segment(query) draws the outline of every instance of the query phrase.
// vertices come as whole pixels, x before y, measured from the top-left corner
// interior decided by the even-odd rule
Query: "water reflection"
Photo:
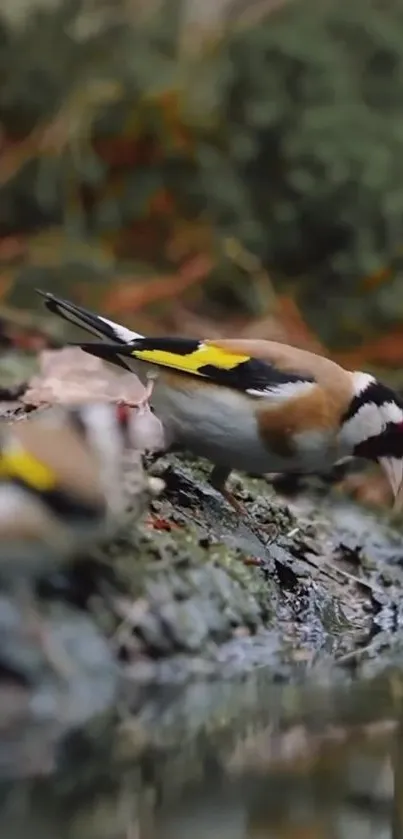
[[[12,782],[4,780],[0,788],[1,834],[8,839],[65,837],[69,839],[212,839],[370,839],[401,839],[403,833],[403,726],[401,720],[400,678],[396,675],[353,686],[340,684],[337,689],[270,685],[262,672],[244,683],[194,685],[181,692],[128,695],[137,713],[94,727],[91,731],[72,737],[55,756],[55,769],[40,777],[26,765],[25,777]]]

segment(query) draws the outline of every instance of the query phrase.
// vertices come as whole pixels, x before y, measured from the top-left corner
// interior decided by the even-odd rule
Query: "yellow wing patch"
[[[24,449],[15,449],[3,450],[0,456],[0,478],[18,479],[38,491],[44,491],[52,489],[56,486],[57,482],[56,476],[53,470],[37,459]]]
[[[182,354],[155,349],[156,350],[133,350],[131,355],[141,360],[160,366],[173,368],[177,370],[195,375],[203,376],[207,375],[199,369],[209,365],[222,370],[231,370],[237,367],[240,363],[249,361],[250,357],[246,355],[231,353],[213,345],[201,344],[193,351],[186,354]]]

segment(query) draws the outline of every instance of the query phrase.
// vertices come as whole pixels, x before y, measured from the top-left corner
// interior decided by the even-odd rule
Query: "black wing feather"
[[[254,358],[250,358],[249,360],[241,362],[235,367],[228,370],[217,367],[213,365],[206,365],[199,368],[200,373],[222,385],[244,391],[250,390],[254,390],[262,392],[273,390],[289,383],[308,382],[314,383],[315,379],[306,375],[301,375],[284,372],[262,360]]]
[[[288,384],[302,382],[315,383],[315,378],[308,375],[285,372],[262,360],[253,357],[236,365],[230,369],[225,369],[211,364],[200,366],[198,370],[198,374],[217,384],[245,392],[249,390],[254,390],[262,393],[269,392]],[[197,349],[199,342],[186,339],[163,339],[141,338],[123,346],[95,342],[82,343],[78,345],[84,351],[108,361],[112,361],[118,356],[135,356],[135,351],[157,350],[171,352],[176,352],[175,343],[181,350],[180,355],[189,354]],[[183,371],[183,375],[195,375],[192,373]]]

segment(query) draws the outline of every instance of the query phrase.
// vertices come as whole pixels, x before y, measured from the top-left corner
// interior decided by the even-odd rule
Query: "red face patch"
[[[122,401],[122,402],[117,403],[116,408],[116,413],[117,419],[120,425],[125,426],[128,424],[130,416],[131,409],[128,404]]]

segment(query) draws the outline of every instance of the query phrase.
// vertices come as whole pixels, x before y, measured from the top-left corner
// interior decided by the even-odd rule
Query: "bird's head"
[[[160,421],[151,410],[146,402],[135,406],[122,400],[115,402],[93,402],[83,403],[70,410],[70,416],[76,428],[88,441],[94,454],[101,466],[106,463],[115,464],[125,449],[134,449],[141,452],[150,451],[162,451],[166,448],[164,431]]]
[[[343,418],[341,436],[343,441],[350,449],[354,456],[378,462],[384,471],[396,499],[403,482],[403,402],[393,390],[380,382],[374,377],[364,373],[352,372],[354,394],[349,407]]]

